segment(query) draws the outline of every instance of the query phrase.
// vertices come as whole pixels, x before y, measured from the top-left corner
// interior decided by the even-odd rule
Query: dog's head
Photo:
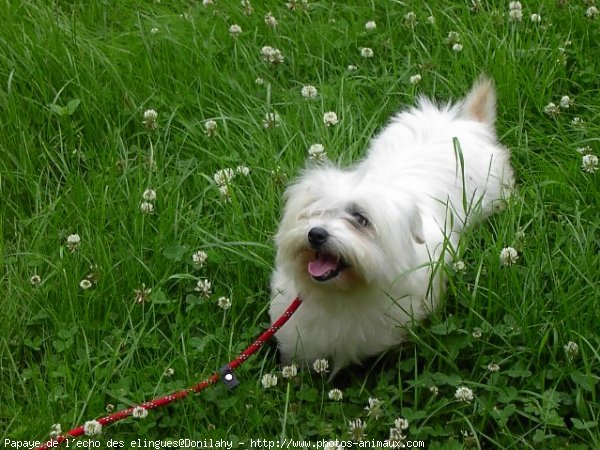
[[[364,285],[377,285],[382,288],[410,266],[415,243],[423,243],[421,219],[417,208],[409,199],[390,191],[370,175],[354,171],[344,171],[331,166],[307,170],[296,183],[287,190],[284,214],[276,237],[278,266],[292,275],[302,285],[339,289],[350,289]]]

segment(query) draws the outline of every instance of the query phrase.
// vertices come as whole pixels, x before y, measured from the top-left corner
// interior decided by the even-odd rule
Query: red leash
[[[289,319],[296,311],[301,303],[300,297],[296,297],[280,318],[276,321],[264,332],[245,350],[235,359],[224,366],[217,372],[212,375],[207,379],[191,387],[141,404],[139,407],[149,410],[165,406],[186,397],[191,393],[197,393],[214,384],[221,378],[226,385],[231,388],[235,387],[238,383],[232,373],[232,371],[241,365],[251,356],[259,350]],[[79,426],[62,435],[48,441],[33,450],[44,450],[56,448],[66,440],[72,438],[80,436],[84,434],[84,426]],[[103,426],[116,422],[130,416],[136,407],[131,407],[101,418],[96,420]]]

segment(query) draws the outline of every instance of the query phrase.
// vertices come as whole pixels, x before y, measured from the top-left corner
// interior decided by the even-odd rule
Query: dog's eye
[[[355,220],[360,226],[365,227],[369,225],[369,221],[362,213],[358,212],[352,212],[352,216]]]

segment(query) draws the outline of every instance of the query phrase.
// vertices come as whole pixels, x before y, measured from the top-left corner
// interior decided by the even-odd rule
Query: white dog
[[[354,167],[346,170],[330,166],[310,168],[287,191],[284,213],[276,238],[277,249],[276,266],[272,279],[271,321],[275,321],[298,294],[303,301],[298,310],[277,334],[283,363],[311,364],[317,359],[325,358],[332,362],[332,377],[340,368],[398,345],[405,339],[405,326],[424,317],[436,306],[444,285],[443,264],[452,260],[462,230],[475,219],[490,215],[502,205],[514,185],[514,175],[508,150],[498,143],[493,125],[496,117],[495,92],[491,81],[481,78],[462,102],[440,106],[425,98],[419,99],[419,107],[397,114],[371,143],[367,158]]]

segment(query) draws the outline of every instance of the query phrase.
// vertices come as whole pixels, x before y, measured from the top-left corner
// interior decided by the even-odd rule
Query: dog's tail
[[[493,82],[487,76],[483,75],[475,82],[473,87],[463,101],[460,115],[486,124],[492,126],[496,119],[496,94]]]

